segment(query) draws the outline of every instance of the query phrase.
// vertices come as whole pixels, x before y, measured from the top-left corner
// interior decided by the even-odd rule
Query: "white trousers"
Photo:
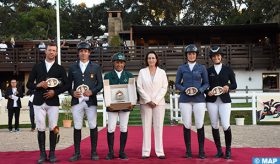
[[[224,131],[228,129],[230,125],[230,121],[231,107],[231,103],[223,103],[219,96],[216,101],[213,103],[207,102],[207,107],[211,122],[211,126],[215,129],[218,129],[219,127],[219,118],[220,116],[221,124],[222,126]]]
[[[162,140],[163,132],[163,127],[165,111],[165,106],[163,105],[159,105],[154,108],[152,108],[146,104],[140,105],[141,111],[141,116],[143,128],[143,137],[142,152],[142,156],[150,156],[151,148],[151,135],[152,125],[153,127],[154,132],[155,152],[158,157],[159,156],[164,156],[163,143],[163,138]]]
[[[34,105],[33,104],[34,110],[36,123],[36,127],[38,130],[39,131],[45,131],[46,129],[46,115],[48,116],[48,120],[50,132],[51,131],[57,126],[58,117],[59,113],[59,107],[57,106],[49,106],[45,103],[40,106]]]
[[[123,132],[127,132],[127,128],[129,117],[130,112],[124,112],[121,111],[117,112],[107,112],[108,114],[108,132],[111,133],[115,132],[116,127],[117,123],[118,116],[119,116],[120,126],[120,131]]]
[[[181,113],[182,118],[185,128],[190,129],[191,129],[192,123],[192,112],[194,113],[195,123],[196,128],[198,129],[202,128],[202,127],[204,123],[204,119],[206,107],[206,104],[204,103],[195,103],[192,102],[188,103],[179,103],[179,106]]]
[[[84,101],[80,103],[73,106],[72,106],[71,110],[73,114],[74,126],[75,129],[81,129],[83,125],[84,114],[86,114],[90,130],[96,128],[97,124],[97,108],[96,106],[92,106],[88,107],[88,105]]]

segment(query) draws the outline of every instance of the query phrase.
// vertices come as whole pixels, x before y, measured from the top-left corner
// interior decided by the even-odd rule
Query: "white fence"
[[[22,106],[20,114],[20,118],[19,123],[22,124],[30,124],[29,110],[28,103],[29,96],[24,96],[21,100]],[[8,123],[8,112],[6,108],[7,102],[7,100],[2,97],[0,97],[0,125],[7,125]],[[106,127],[107,119],[107,114],[105,105],[102,94],[100,94],[97,96],[98,106],[102,106],[102,109],[98,109],[97,111],[98,113],[102,113],[103,120],[102,125],[104,127]],[[60,102],[62,102],[65,97],[67,97],[66,95],[62,94],[60,95],[59,96]],[[61,113],[63,113],[65,112],[63,109],[58,111]]]
[[[247,110],[252,111],[252,124],[255,125],[257,124],[256,112],[257,112],[256,104],[258,99],[258,96],[280,96],[280,93],[259,93],[254,92],[250,93],[230,93],[230,95],[233,100],[236,99],[243,99],[247,98],[252,105],[250,106],[252,107],[232,107],[231,111],[245,111]],[[171,120],[182,121],[182,118],[180,114],[179,104],[178,99],[179,99],[179,95],[177,94],[173,94],[175,95],[170,95],[170,118]]]
[[[103,120],[102,125],[102,127],[106,127],[107,121],[107,115],[105,103],[103,98],[103,94],[98,94],[97,97],[97,101],[98,105],[97,103],[98,106],[102,106],[102,109],[97,109],[97,113],[102,113]],[[61,103],[66,96],[62,94],[60,95],[59,96],[60,101]],[[62,110],[60,110],[60,113],[64,113],[64,111]]]

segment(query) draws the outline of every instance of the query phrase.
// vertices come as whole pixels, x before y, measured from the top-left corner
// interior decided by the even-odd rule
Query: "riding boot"
[[[215,158],[219,158],[223,157],[223,154],[220,140],[220,136],[219,129],[214,129],[212,126],[212,133],[214,140],[217,150],[217,152],[215,156]]]
[[[55,150],[57,138],[57,134],[54,133],[54,131],[50,131],[49,139],[50,141],[50,149],[49,156],[49,160],[51,163],[55,163],[57,160],[55,154]]]
[[[97,154],[96,148],[97,148],[98,132],[97,125],[94,129],[90,129],[91,145],[91,160],[99,160],[99,156]]]
[[[205,157],[204,146],[205,135],[204,132],[204,126],[201,127],[203,128],[197,129],[197,135],[199,146],[199,158],[203,159],[207,157]]]
[[[80,160],[81,157],[80,150],[81,134],[81,129],[74,129],[73,137],[74,139],[74,146],[75,152],[73,156],[68,160],[72,162],[75,161]]]
[[[186,149],[186,153],[185,157],[188,158],[192,158],[191,145],[191,130],[186,128],[184,127],[186,126],[183,126],[184,140]]]
[[[225,155],[225,159],[231,159],[231,147],[232,137],[231,128],[229,127],[225,132],[224,130],[225,138],[226,150]]]
[[[38,131],[38,133],[37,137],[40,151],[40,159],[37,161],[38,163],[39,164],[43,163],[47,161],[47,156],[45,148],[45,131],[41,132],[42,131]]]
[[[107,140],[109,151],[106,157],[106,160],[110,160],[114,158],[114,152],[113,148],[114,144],[114,132],[111,133],[107,132]]]
[[[126,145],[127,137],[128,132],[121,132],[120,137],[120,147],[119,154],[119,158],[124,159],[128,159],[128,158],[125,153],[124,150]]]

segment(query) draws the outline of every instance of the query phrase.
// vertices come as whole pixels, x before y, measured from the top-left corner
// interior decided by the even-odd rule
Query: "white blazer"
[[[145,104],[151,101],[155,103],[157,105],[165,105],[165,101],[164,97],[167,91],[168,86],[168,82],[167,78],[166,73],[164,70],[157,67],[156,72],[154,76],[154,79],[152,80],[149,69],[148,67],[147,67],[140,70],[139,73],[137,80],[137,86],[138,92],[140,96],[140,104]]]

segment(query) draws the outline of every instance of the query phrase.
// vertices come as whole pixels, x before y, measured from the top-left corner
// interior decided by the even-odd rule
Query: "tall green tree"
[[[17,22],[11,22],[15,25],[12,32],[14,33],[22,39],[26,38],[35,39],[44,39],[53,38],[56,34],[56,25],[55,10],[53,9],[46,9],[39,7],[35,8],[33,8],[28,12],[23,12],[18,15],[18,19]]]
[[[275,17],[280,17],[280,5],[279,0],[258,1],[256,0],[232,0],[232,1],[234,5],[234,10],[232,10],[231,14],[227,22],[227,24],[245,24],[260,23],[275,22],[280,23],[280,20],[274,20]]]

